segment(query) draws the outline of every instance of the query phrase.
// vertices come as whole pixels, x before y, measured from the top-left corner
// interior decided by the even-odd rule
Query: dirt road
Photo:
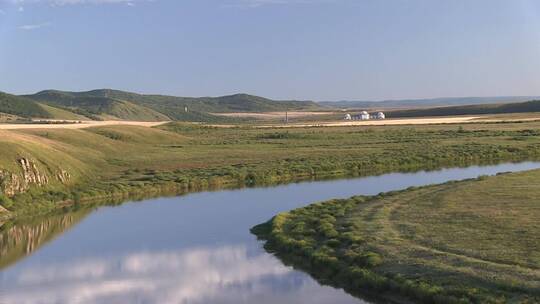
[[[451,124],[472,122],[493,121],[497,121],[495,120],[479,119],[482,117],[476,116],[468,116],[466,117],[452,117],[430,118],[417,118],[376,120],[360,121],[327,121],[303,123],[256,125],[255,128],[278,128],[325,127],[350,126],[374,126],[397,125],[415,125],[438,124]],[[213,127],[222,127],[226,128],[230,127],[234,127],[237,125],[222,125],[214,124]]]
[[[249,113],[245,112],[229,113],[211,113],[214,115],[219,116],[239,118],[252,118],[264,120],[281,119],[285,119],[286,116],[291,119],[296,118],[303,117],[318,116],[335,114],[339,112],[310,112],[294,111],[289,112],[268,112],[260,113],[262,112]]]
[[[394,119],[359,121],[326,121],[305,123],[275,124],[255,125],[256,128],[283,128],[306,127],[319,127],[356,126],[413,125],[442,124],[453,124],[477,122],[501,122],[530,121],[540,120],[540,117],[514,118],[505,119],[501,117],[479,116],[461,116],[459,117],[439,117]],[[71,123],[63,124],[59,123],[43,124],[0,124],[0,130],[35,129],[78,129],[103,126],[124,125],[129,125],[149,127],[157,126],[168,122],[167,121],[159,122],[121,121],[83,121],[79,123]],[[235,127],[238,125],[226,124],[212,124],[208,126],[227,128]]]
[[[391,119],[381,120],[353,121],[325,122],[320,123],[316,124],[302,124],[303,127],[310,126],[372,126],[395,125],[411,125],[434,124],[448,124],[468,122],[479,119],[481,117],[473,116],[469,116],[467,117],[452,117],[430,118]]]
[[[166,121],[160,122],[151,122],[129,121],[83,121],[79,123],[64,123],[35,124],[0,124],[0,129],[6,130],[29,129],[80,129],[92,127],[106,126],[119,125],[131,125],[140,126],[151,127],[167,123]]]

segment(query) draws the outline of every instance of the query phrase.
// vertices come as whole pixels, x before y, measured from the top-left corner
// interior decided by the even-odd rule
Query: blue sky
[[[322,100],[363,99],[369,100],[457,96],[540,95],[540,1],[504,0],[261,0],[0,0],[0,90],[15,93],[30,93],[44,89],[83,90],[98,88],[114,88],[145,93],[157,93],[187,96],[212,96],[243,92],[281,99],[289,98]]]

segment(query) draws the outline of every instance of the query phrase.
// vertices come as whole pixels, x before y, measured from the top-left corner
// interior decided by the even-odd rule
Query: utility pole
[[[285,122],[287,125],[289,120],[288,117],[288,111],[286,111],[285,116]]]

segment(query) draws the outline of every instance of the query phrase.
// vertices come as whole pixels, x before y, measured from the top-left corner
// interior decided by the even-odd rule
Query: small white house
[[[347,113],[344,118],[344,120],[352,120],[352,116],[348,113]]]
[[[359,116],[359,119],[362,120],[369,120],[370,118],[370,116],[368,112],[366,111],[362,111]]]
[[[378,113],[374,113],[370,114],[370,119],[380,120],[384,120],[385,118],[385,114],[382,112],[376,112]]]

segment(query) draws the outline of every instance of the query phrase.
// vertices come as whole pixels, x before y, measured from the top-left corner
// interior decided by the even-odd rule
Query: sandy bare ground
[[[316,125],[331,126],[373,126],[396,125],[411,125],[434,124],[448,124],[468,122],[479,119],[481,117],[473,116],[467,117],[452,117],[430,118],[421,118],[399,119],[374,120],[360,121],[351,121],[331,122],[318,124]]]
[[[272,128],[317,127],[327,127],[350,126],[374,126],[397,125],[416,125],[439,124],[451,124],[472,122],[491,121],[498,121],[496,120],[481,120],[479,116],[469,116],[465,117],[451,117],[429,118],[415,118],[376,120],[360,121],[336,121],[322,122],[281,124],[269,125],[259,125],[254,127],[265,128]],[[211,125],[217,127],[233,127],[236,125]]]
[[[303,123],[256,125],[255,128],[276,128],[327,127],[352,126],[381,126],[404,125],[418,125],[441,124],[477,123],[484,122],[515,122],[536,121],[540,121],[540,115],[536,115],[533,117],[522,118],[512,117],[506,118],[502,117],[482,116],[470,116],[448,117],[437,117],[415,118],[390,119],[382,120],[356,121],[327,121]],[[211,126],[218,127],[223,127],[225,128],[234,127],[237,125],[216,125]]]
[[[229,117],[240,118],[252,118],[268,120],[273,119],[284,119],[286,115],[286,112],[273,112],[255,113],[237,112],[235,113],[212,113],[213,115]],[[287,112],[287,116],[290,118],[294,118],[316,116],[334,114],[337,112],[312,112],[294,111],[291,112]]]
[[[106,126],[121,125],[126,125],[139,126],[150,127],[157,126],[168,122],[164,121],[160,122],[151,122],[129,121],[83,121],[79,123],[67,123],[63,124],[61,123],[39,124],[0,124],[0,129],[8,130],[27,129],[80,129],[92,127]]]

